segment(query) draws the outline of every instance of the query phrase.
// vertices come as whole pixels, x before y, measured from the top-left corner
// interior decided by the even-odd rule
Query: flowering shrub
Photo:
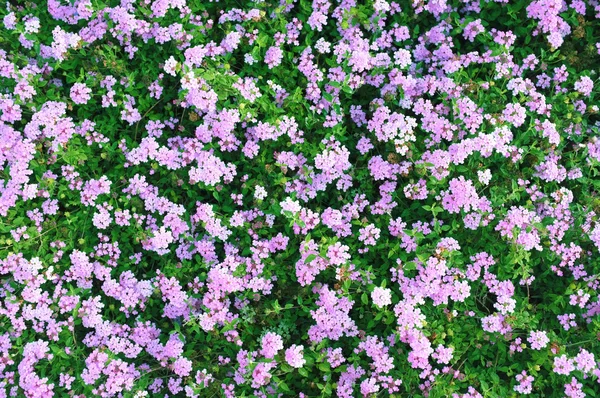
[[[0,11],[0,376],[0,397],[426,397],[597,396],[600,389],[600,194],[599,85],[595,68],[600,64],[600,3],[596,0],[476,1],[300,0],[222,1],[150,0],[9,0]]]

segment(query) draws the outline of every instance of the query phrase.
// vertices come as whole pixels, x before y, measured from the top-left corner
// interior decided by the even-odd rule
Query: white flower
[[[257,185],[255,189],[254,198],[258,200],[264,200],[267,196],[268,195],[267,192],[263,186]]]
[[[270,88],[276,91],[280,91],[283,90],[282,86],[279,85],[273,82],[272,80],[268,80],[267,83]]]
[[[331,44],[322,38],[318,39],[315,45],[315,48],[322,54],[329,53]]]
[[[301,207],[298,201],[295,201],[288,197],[285,201],[280,202],[280,206],[282,207],[282,213],[283,215],[285,211],[289,211],[294,214],[298,213],[301,209]]]
[[[175,57],[171,56],[170,57],[165,63],[164,68],[165,72],[173,76],[176,76],[176,69],[178,65],[178,62],[173,58]]]
[[[477,172],[478,176],[479,182],[484,185],[488,185],[492,177],[491,171],[488,169],[484,170],[480,170]]]
[[[39,32],[40,26],[40,20],[37,18],[33,17],[29,16],[31,17],[25,22],[25,32],[28,33],[35,34]]]
[[[53,266],[49,266],[45,273],[46,279],[49,280],[54,280],[57,276],[58,275],[54,274],[54,268]]]
[[[379,307],[383,307],[392,303],[391,298],[391,290],[386,288],[378,287],[376,287],[371,294],[371,298],[372,298],[374,304]]]
[[[382,12],[386,12],[390,10],[391,8],[389,4],[386,1],[382,0],[376,0],[373,6],[376,12],[377,11]]]
[[[409,51],[405,49],[400,49],[394,53],[394,63],[400,67],[402,69],[403,69],[409,66],[412,62],[412,57],[410,51]]]
[[[248,65],[252,65],[257,62],[256,61],[251,54],[247,53],[244,55],[244,59],[245,61]]]
[[[73,48],[77,46],[82,39],[80,35],[76,33],[70,33],[68,37],[69,41],[69,47]]]

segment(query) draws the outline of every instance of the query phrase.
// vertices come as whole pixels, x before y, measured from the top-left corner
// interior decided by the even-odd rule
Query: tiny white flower
[[[402,70],[403,69],[409,66],[412,62],[412,57],[410,51],[409,51],[405,49],[400,49],[394,53],[394,63],[399,66]]]
[[[379,307],[383,307],[392,303],[391,296],[391,290],[386,288],[379,287],[375,287],[375,288],[371,294],[372,299],[374,304]]]
[[[173,58],[175,57],[171,56],[170,57],[165,63],[164,68],[165,72],[173,76],[176,76],[176,69],[178,65],[178,62]]]
[[[377,11],[382,12],[386,12],[390,10],[391,8],[389,4],[384,0],[376,0],[373,6],[376,12]]]
[[[480,170],[477,172],[478,176],[479,182],[484,185],[488,185],[492,177],[491,171],[488,169],[484,170]]]
[[[254,197],[258,200],[264,200],[267,196],[268,195],[267,192],[263,186],[257,185],[255,189]]]
[[[54,268],[53,266],[49,266],[45,273],[46,279],[49,280],[53,280],[57,277],[56,276],[54,273]]]
[[[35,34],[39,32],[40,26],[40,22],[38,18],[33,17],[29,16],[31,17],[25,22],[25,32],[28,33]]]
[[[244,61],[249,65],[252,65],[257,62],[256,59],[254,59],[252,55],[248,53],[246,53],[244,57]]]
[[[285,201],[280,202],[280,205],[282,209],[282,213],[283,215],[285,211],[289,211],[293,214],[295,214],[299,212],[302,208],[299,202],[295,201],[288,197]]]
[[[315,44],[315,48],[322,54],[329,53],[331,44],[324,39],[323,38],[319,38]]]

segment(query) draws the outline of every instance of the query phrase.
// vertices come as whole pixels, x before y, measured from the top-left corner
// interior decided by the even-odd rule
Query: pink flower
[[[554,358],[554,367],[553,369],[555,373],[563,375],[567,375],[571,373],[575,368],[574,364],[572,359],[568,359],[566,355],[562,355]]]
[[[471,42],[474,42],[475,37],[480,33],[484,32],[485,30],[482,24],[480,19],[471,22],[464,28],[463,35],[465,38]]]
[[[261,363],[263,362],[257,364],[253,371],[252,376],[252,384],[251,384],[253,388],[258,388],[265,385],[269,383],[272,375],[268,371],[275,366],[271,363]]]
[[[70,96],[73,101],[77,104],[86,104],[91,97],[92,90],[83,83],[75,83],[72,87],[70,91]]]
[[[370,224],[365,227],[359,230],[359,241],[363,242],[366,245],[375,245],[380,236],[381,229],[376,228],[374,224]]]
[[[432,357],[442,364],[448,364],[452,358],[453,356],[453,350],[455,350],[451,347],[447,348],[440,344],[432,355]]]
[[[585,373],[591,373],[596,367],[596,362],[594,354],[584,349],[581,349],[580,353],[574,358],[577,369]]]
[[[269,331],[262,339],[262,347],[261,354],[266,358],[273,359],[279,350],[283,349],[283,342],[282,338],[278,335]]]
[[[587,395],[583,392],[582,387],[583,389],[583,384],[578,382],[576,378],[572,376],[571,381],[571,382],[564,385],[565,389],[565,396],[569,398],[585,398]]]
[[[546,332],[542,331],[531,331],[529,336],[527,340],[531,345],[531,348],[535,350],[539,350],[547,346],[549,340],[546,334]]]
[[[343,355],[342,350],[341,348],[332,349],[330,346],[327,350],[327,359],[331,366],[331,368],[335,368],[339,366],[346,361],[346,360]]]
[[[294,345],[293,345],[285,351],[285,359],[287,363],[291,366],[295,368],[301,368],[306,362],[303,356],[303,352],[302,351],[304,347],[301,345]]]
[[[354,302],[346,297],[338,298],[334,291],[329,290],[329,286],[325,285],[318,290],[319,298],[315,303],[320,307],[310,312],[312,317],[317,323],[308,329],[308,335],[311,342],[319,342],[326,338],[337,341],[343,336],[352,337],[358,335],[358,329],[355,323],[349,315],[351,309]]]
[[[11,12],[6,15],[5,15],[3,19],[3,23],[6,29],[11,30],[15,30],[16,26],[17,19],[14,13],[15,12]]]
[[[328,247],[327,256],[331,264],[338,265],[342,265],[349,261],[351,256],[348,252],[349,248],[347,245],[343,245],[338,242]]]
[[[592,79],[587,76],[582,76],[575,84],[574,86],[575,90],[585,96],[590,96],[594,87],[594,83],[593,83]]]
[[[188,359],[181,357],[180,357],[172,364],[174,373],[181,377],[185,377],[190,375],[192,368],[192,363],[193,362]]]
[[[105,229],[109,226],[112,221],[110,214],[106,209],[102,208],[101,208],[98,213],[95,213],[93,217],[92,222],[95,227],[99,229]]]
[[[363,155],[367,153],[370,149],[374,148],[369,138],[363,137],[358,141],[357,147],[356,147],[359,152]]]
[[[525,370],[515,377],[516,379],[520,384],[516,386],[514,386],[514,391],[515,391],[521,394],[530,394],[532,391],[532,382],[534,381],[534,377],[527,374]]]

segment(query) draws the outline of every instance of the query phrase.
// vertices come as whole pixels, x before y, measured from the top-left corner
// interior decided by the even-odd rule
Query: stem
[[[578,342],[565,345],[565,347],[568,347],[575,346],[591,342],[594,342],[598,340],[594,339],[588,339],[590,340],[586,340]]]
[[[141,118],[136,124],[135,134],[134,137],[134,141],[137,141],[137,137],[138,129],[140,121],[144,119],[153,108],[161,102],[162,102],[163,99],[161,98],[153,105],[147,110]]]

